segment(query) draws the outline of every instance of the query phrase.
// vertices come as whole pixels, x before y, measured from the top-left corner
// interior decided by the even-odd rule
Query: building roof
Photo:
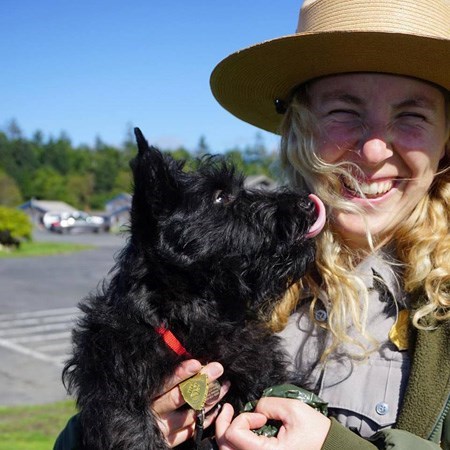
[[[20,209],[31,209],[31,208],[39,210],[43,212],[74,212],[78,210],[72,206],[62,201],[40,200],[29,200],[29,201],[19,206]]]

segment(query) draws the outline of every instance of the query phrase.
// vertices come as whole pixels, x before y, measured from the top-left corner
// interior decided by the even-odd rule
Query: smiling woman
[[[294,184],[308,187],[319,194],[330,209],[328,228],[319,238],[318,264],[326,275],[318,281],[315,275],[308,280],[309,286],[319,298],[324,281],[333,300],[334,317],[329,319],[335,338],[335,346],[347,335],[348,315],[364,330],[368,319],[369,297],[365,281],[359,275],[358,265],[372,253],[389,264],[399,285],[403,283],[408,292],[401,293],[402,297],[429,285],[429,304],[416,311],[414,321],[417,325],[420,318],[431,312],[440,317],[449,317],[444,282],[450,273],[450,264],[446,255],[449,243],[448,228],[450,161],[448,92],[429,82],[408,77],[376,73],[352,73],[323,77],[302,85],[293,95],[282,124],[282,158]],[[432,261],[440,261],[441,269],[434,271]],[[362,300],[361,309],[352,303],[357,298]],[[434,277],[440,270],[443,277]]]

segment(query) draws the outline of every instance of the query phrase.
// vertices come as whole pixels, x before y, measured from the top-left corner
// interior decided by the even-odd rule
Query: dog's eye
[[[215,204],[219,204],[226,205],[230,203],[234,200],[234,196],[222,190],[217,190],[216,192],[215,190],[213,197],[213,201]]]

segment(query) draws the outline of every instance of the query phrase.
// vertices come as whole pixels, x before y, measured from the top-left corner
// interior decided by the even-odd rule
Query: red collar
[[[160,335],[161,335],[163,339],[167,346],[179,356],[185,356],[189,358],[193,357],[190,354],[175,336],[171,331],[162,326],[158,327],[155,327],[155,331]]]

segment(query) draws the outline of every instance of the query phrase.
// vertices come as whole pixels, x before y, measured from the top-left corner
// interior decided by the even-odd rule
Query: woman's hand
[[[273,397],[266,397],[259,400],[254,413],[240,413],[233,421],[233,407],[228,404],[224,405],[221,412],[216,421],[216,439],[220,450],[296,450],[302,449],[309,450],[317,450],[321,449],[329,430],[331,422],[327,417],[299,400]],[[278,435],[270,438],[257,435],[251,431],[264,425],[268,419],[274,419],[282,422]]]
[[[183,381],[193,376],[199,372],[207,374],[209,382],[215,380],[221,376],[223,372],[223,368],[221,364],[214,362],[210,363],[202,368],[200,362],[196,360],[186,360],[179,365],[174,374],[165,385],[163,394],[153,399],[151,406],[152,410],[158,418],[160,428],[166,439],[170,447],[174,447],[192,437],[195,427],[195,412],[191,409],[178,409],[186,403],[181,394],[178,384]],[[205,412],[207,413],[212,410],[217,403],[221,400],[228,390],[230,384],[224,383],[221,388],[219,396],[215,402],[205,406]],[[204,424],[205,428],[213,422],[218,413],[218,408],[216,410],[207,415]]]

